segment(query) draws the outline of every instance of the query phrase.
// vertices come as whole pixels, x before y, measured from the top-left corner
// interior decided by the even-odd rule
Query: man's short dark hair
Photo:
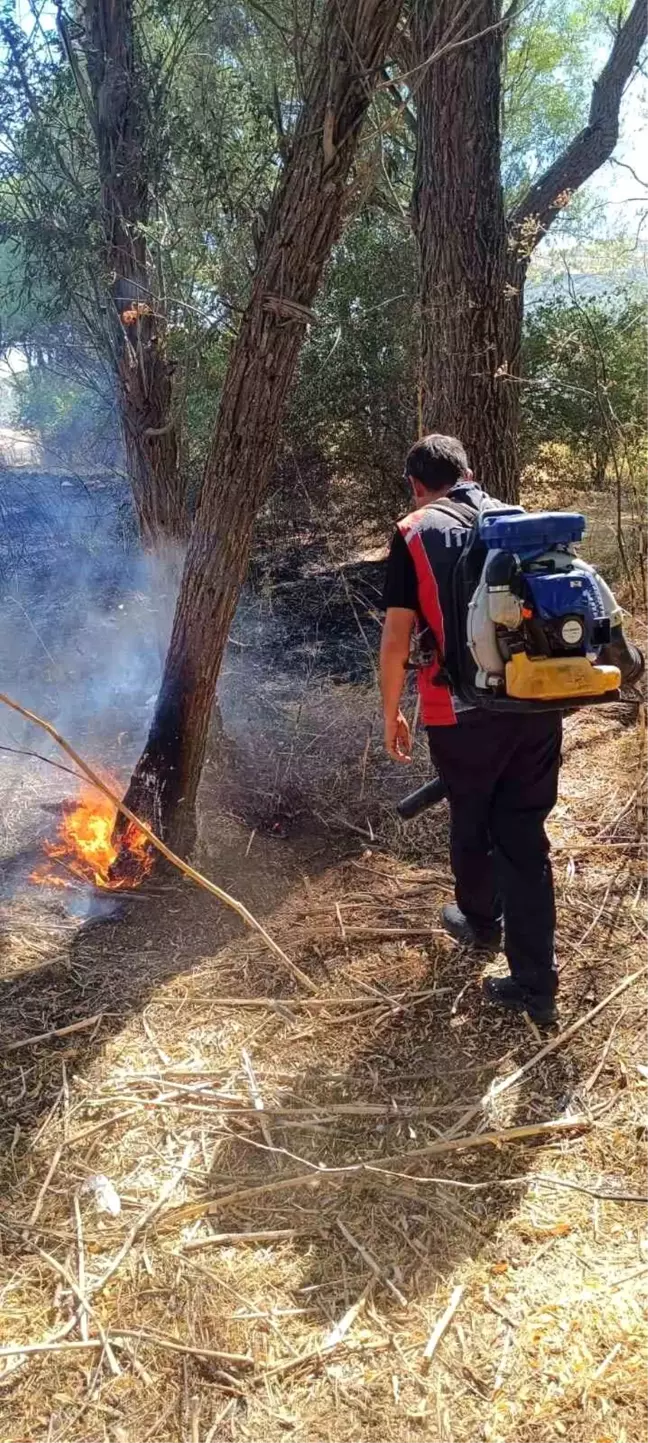
[[[429,490],[434,492],[454,483],[468,471],[468,459],[462,443],[455,437],[432,433],[415,443],[410,450],[406,459],[406,472]]]

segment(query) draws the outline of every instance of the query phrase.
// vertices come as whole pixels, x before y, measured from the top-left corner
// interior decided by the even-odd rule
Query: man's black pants
[[[555,906],[553,881],[545,822],[556,802],[563,726],[559,713],[505,715],[474,709],[458,714],[456,726],[427,728],[432,759],[446,788],[451,810],[451,859],[456,885],[456,903],[477,930],[504,916],[505,953],[513,979],[528,993],[545,998],[554,994],[558,984],[554,956]]]

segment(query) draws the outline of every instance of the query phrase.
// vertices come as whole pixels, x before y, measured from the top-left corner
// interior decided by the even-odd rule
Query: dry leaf
[[[556,1237],[564,1237],[571,1233],[572,1229],[572,1224],[566,1221],[562,1221],[550,1226],[543,1227],[541,1226],[525,1226],[523,1222],[519,1230],[524,1238],[542,1241]]]

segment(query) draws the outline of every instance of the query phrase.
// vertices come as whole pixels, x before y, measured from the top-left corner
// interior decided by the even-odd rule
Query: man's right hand
[[[385,719],[384,734],[384,742],[386,750],[391,758],[400,763],[411,763],[412,739],[409,724],[400,709],[395,718]]]

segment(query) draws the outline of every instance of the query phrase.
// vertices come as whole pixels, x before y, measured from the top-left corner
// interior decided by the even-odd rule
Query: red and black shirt
[[[439,508],[432,502],[407,516],[399,523],[391,544],[383,596],[383,606],[405,608],[416,612],[419,632],[432,638],[434,655],[429,665],[419,666],[417,673],[421,704],[421,720],[426,726],[454,725],[458,709],[464,709],[441,676],[443,658],[460,640],[447,634],[452,625],[451,584],[454,565],[468,533],[467,525]],[[447,501],[458,502],[476,512],[487,498],[484,492],[472,482],[458,482],[447,495]]]

